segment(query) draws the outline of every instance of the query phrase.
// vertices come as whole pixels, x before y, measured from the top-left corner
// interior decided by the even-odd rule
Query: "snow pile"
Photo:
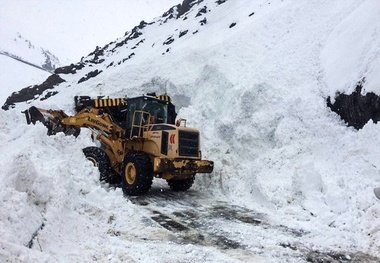
[[[347,69],[339,67],[328,58],[341,59],[350,55],[342,49],[336,50],[337,43],[352,43],[352,38],[341,28],[357,28],[356,14],[374,14],[379,5],[375,0],[320,1],[316,2],[282,1],[227,1],[219,6],[212,0],[194,6],[187,15],[188,19],[162,21],[142,30],[144,39],[136,50],[133,58],[118,64],[141,39],[137,39],[114,52],[106,53],[103,63],[92,65],[73,75],[63,75],[66,81],[57,88],[58,94],[45,101],[35,101],[32,105],[63,110],[73,114],[73,95],[88,95],[133,96],[152,91],[170,94],[180,104],[179,117],[187,117],[188,125],[201,130],[203,157],[216,161],[213,175],[199,175],[193,190],[210,194],[209,203],[222,199],[267,214],[271,223],[303,230],[306,234],[298,242],[319,250],[361,252],[380,257],[380,204],[373,194],[373,188],[380,185],[379,156],[380,127],[370,122],[360,132],[346,127],[339,118],[326,107],[326,98],[364,76],[371,88],[380,85],[376,76],[378,49],[366,49],[367,62],[359,55],[350,57]],[[112,261],[175,262],[190,261],[229,262],[214,248],[190,245],[180,246],[174,243],[164,244],[159,242],[167,233],[146,221],[146,211],[122,197],[121,189],[110,189],[97,183],[98,172],[85,161],[80,149],[92,143],[84,131],[77,139],[62,136],[46,137],[43,125],[27,126],[18,111],[31,105],[21,104],[14,110],[0,113],[0,148],[5,155],[1,162],[2,201],[1,212],[1,255],[41,261],[74,261],[78,259]],[[370,16],[360,16],[360,24],[369,32],[378,32],[380,24],[372,23]],[[168,47],[161,44],[169,37],[188,29],[186,36],[177,39]],[[103,72],[97,76],[77,85],[78,79],[97,68]],[[364,33],[361,43],[378,44],[378,36],[372,33],[370,40]],[[25,247],[37,230],[39,243],[30,250]],[[192,19],[203,4],[212,10],[205,15]],[[257,241],[264,247],[277,237],[268,235],[267,240]],[[199,22],[207,16],[207,23],[200,27]],[[362,44],[357,46],[357,54],[364,51]],[[276,252],[264,251],[269,257]],[[178,251],[170,256],[169,251]],[[115,47],[114,42],[107,51]]]

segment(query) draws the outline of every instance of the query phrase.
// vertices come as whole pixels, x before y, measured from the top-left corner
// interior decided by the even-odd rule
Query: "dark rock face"
[[[178,14],[177,18],[181,17],[181,16],[187,12],[196,4],[198,4],[202,2],[204,0],[197,0],[199,1],[193,0],[184,0],[178,7]]]
[[[98,47],[100,46],[96,46],[96,49],[88,55],[89,57],[92,56],[94,57],[90,60],[86,62],[89,62],[95,64],[99,64],[103,62],[104,60],[105,59],[100,59],[101,56],[104,56],[104,50],[106,49],[102,48]]]
[[[219,5],[224,3],[228,0],[218,0],[215,2]]]
[[[170,36],[169,38],[164,41],[163,45],[169,45],[174,42],[174,40],[173,36]]]
[[[44,82],[40,85],[36,85],[27,87],[17,92],[12,93],[12,95],[8,97],[5,103],[2,107],[3,110],[7,110],[10,108],[14,107],[15,103],[20,102],[31,100],[34,100],[40,97],[40,96],[44,91],[48,89],[52,89],[57,85],[65,81],[59,75],[55,74],[53,74],[47,78],[45,82]],[[49,97],[54,95],[58,93],[56,92],[54,93],[49,93]]]
[[[181,17],[191,9],[194,5],[199,4],[204,1],[202,0],[185,0],[181,3],[183,4],[179,4],[171,8],[161,16],[164,18],[170,19],[174,18],[177,19]],[[177,11],[176,13],[174,12]]]
[[[55,69],[54,73],[57,74],[75,74],[77,71],[78,70],[82,69],[85,65],[82,63],[78,63],[76,64],[70,64],[72,65],[62,67]]]
[[[364,127],[364,126],[370,119],[376,124],[380,119],[380,97],[374,93],[371,92],[364,95],[361,95],[362,90],[364,82],[365,81],[358,83],[358,84],[355,90],[352,94],[348,95],[344,94],[339,94],[336,98],[334,103],[332,103],[330,97],[327,100],[327,106],[331,108],[331,110],[335,112],[346,122],[348,126],[351,126],[358,130]]]
[[[198,13],[197,13],[196,17],[202,16],[202,15],[207,13],[207,6],[202,7],[204,8],[199,9]]]
[[[98,75],[103,71],[101,70],[96,69],[96,70],[90,72],[83,77],[78,81],[78,84],[88,80],[89,79],[94,77]]]
[[[188,30],[183,30],[185,31],[181,31],[179,34],[179,38],[180,38],[188,33]]]
[[[154,24],[152,23],[146,23],[145,21],[141,21],[139,25],[133,28],[131,32],[129,32],[127,31],[124,36],[126,37],[125,39],[120,42],[116,43],[114,48],[110,51],[114,52],[117,48],[122,46],[128,43],[128,41],[135,39],[136,39],[142,35],[144,33],[140,32],[148,25]],[[103,56],[103,53],[104,49],[108,48],[108,46],[105,46],[99,55]],[[96,53],[96,49],[95,51],[94,55]]]
[[[199,22],[202,27],[204,25],[207,24],[207,18],[206,17],[200,21]]]

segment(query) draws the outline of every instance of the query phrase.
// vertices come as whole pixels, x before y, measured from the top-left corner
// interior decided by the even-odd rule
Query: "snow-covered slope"
[[[144,19],[149,20],[159,16],[173,5],[178,4],[181,0],[126,0],[122,1],[118,0],[99,1],[87,0],[76,1],[58,0],[53,1],[39,0],[20,0],[16,1],[10,0],[2,0],[0,4],[0,26],[2,30],[10,31],[13,33],[20,32],[24,37],[32,42],[49,50],[59,58],[62,64],[69,64],[79,60],[82,56],[86,56],[95,46],[102,46],[120,36]]]
[[[380,45],[380,17],[379,19],[380,6],[377,1],[367,1],[348,16],[343,19],[334,29],[330,36],[322,53],[321,58],[322,64],[326,74],[326,81],[332,92],[337,91],[348,94],[352,92],[359,81],[365,78],[365,92],[374,92],[380,95],[380,52],[378,48]],[[334,97],[335,93],[330,95]]]
[[[352,18],[360,14],[375,14],[379,7],[377,0],[311,1],[269,0],[185,1],[159,18],[137,27],[125,36],[94,52],[77,64],[61,70],[59,76],[66,81],[53,88],[58,94],[42,101],[44,94],[27,103],[17,103],[15,109],[0,112],[0,148],[5,157],[0,160],[2,188],[1,193],[1,256],[12,259],[20,257],[26,261],[46,261],[69,262],[83,260],[146,262],[305,262],[307,258],[293,253],[305,251],[330,251],[345,256],[346,261],[356,260],[348,255],[367,255],[380,258],[380,204],[373,194],[372,188],[380,185],[378,142],[380,138],[379,126],[370,122],[359,131],[346,127],[337,115],[326,107],[326,98],[337,91],[348,90],[363,78],[368,78],[372,88],[380,85],[374,72],[378,69],[378,50],[373,48],[379,41],[379,25],[372,15],[360,16],[360,23]],[[216,161],[214,173],[209,176],[199,175],[189,196],[199,196],[199,205],[209,205],[223,201],[265,214],[267,224],[258,239],[259,228],[245,233],[245,224],[223,223],[224,228],[235,232],[235,238],[243,243],[256,239],[244,247],[244,252],[229,253],[214,247],[188,243],[178,234],[167,233],[150,220],[149,211],[122,196],[120,189],[111,189],[97,183],[98,172],[82,157],[81,148],[92,143],[84,131],[77,139],[60,135],[46,138],[43,125],[27,126],[19,111],[32,105],[63,110],[73,114],[73,96],[78,95],[136,96],[151,91],[170,94],[179,106],[179,117],[187,117],[188,125],[201,130],[203,157]],[[270,225],[300,230],[296,238],[275,236]],[[337,50],[337,43],[353,43],[347,28],[358,29],[360,24],[363,30],[354,30],[361,44]],[[166,185],[158,184],[151,189],[156,194],[167,191]],[[337,62],[353,54],[365,54],[365,63],[360,55],[351,56],[349,65]],[[177,197],[183,202],[187,201],[186,193]]]
[[[32,84],[39,84],[49,76],[59,64],[58,58],[43,48],[34,46],[32,42],[24,38],[21,34],[10,31],[3,27],[0,33],[0,102],[4,103],[8,96],[10,96],[12,92],[20,90]]]
[[[0,34],[1,43],[0,46],[0,53],[5,56],[12,58],[21,62],[28,63],[36,67],[49,72],[52,73],[57,66],[59,66],[59,61],[57,57],[52,54],[47,50],[45,50],[41,47],[35,47],[31,41],[26,39],[19,33],[14,34],[6,30],[2,30]]]
[[[87,55],[97,45],[101,46],[122,35],[143,19],[151,19],[160,15],[172,5],[177,4],[179,0],[142,1],[138,0],[130,0],[120,1],[116,0],[104,1],[96,1],[84,0],[69,3],[65,0],[57,0],[53,1],[37,0],[32,1],[24,0],[17,1],[2,0],[0,6],[0,105],[4,104],[7,97],[13,92],[34,84],[41,84],[50,74],[35,69],[39,68],[52,72],[58,66],[72,63]],[[24,65],[34,66],[36,68],[29,68]],[[12,62],[8,57],[16,60]],[[71,14],[69,20],[67,14]],[[17,61],[22,63],[14,63]]]
[[[34,83],[40,83],[44,81],[51,73],[26,64],[6,56],[0,55],[0,103],[3,104],[6,100],[13,92],[18,91],[23,88],[27,87]]]

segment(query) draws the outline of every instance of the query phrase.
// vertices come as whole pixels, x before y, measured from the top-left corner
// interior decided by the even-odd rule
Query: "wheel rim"
[[[135,181],[136,177],[136,169],[133,163],[128,163],[125,169],[125,178],[128,184],[132,185]]]
[[[93,157],[87,157],[87,160],[91,161],[95,167],[98,167],[98,163],[96,159]]]

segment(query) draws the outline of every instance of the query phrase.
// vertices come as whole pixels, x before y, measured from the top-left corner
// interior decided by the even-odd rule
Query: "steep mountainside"
[[[0,54],[14,59],[29,65],[51,73],[55,70],[56,66],[59,65],[59,61],[57,57],[47,50],[40,47],[35,47],[32,42],[26,39],[20,34],[18,33],[14,35],[6,33],[6,30],[2,30],[1,37],[0,50]]]
[[[209,44],[214,45],[233,33],[238,21],[251,22],[263,15],[258,11],[264,7],[269,9],[276,8],[284,2],[278,3],[268,1],[255,3],[255,7],[247,11],[242,9],[236,18],[229,17],[228,11],[221,7],[226,1],[218,1],[208,4],[203,1],[193,1],[187,0],[164,13],[162,17],[149,23],[143,21],[130,32],[126,32],[124,37],[110,43],[102,48],[98,47],[86,57],[82,58],[81,62],[57,69],[56,74],[61,74],[61,79],[63,74],[75,74],[79,79],[74,82],[78,84],[96,76],[110,67],[115,68],[132,63],[140,58],[176,53],[178,44],[183,48],[191,47],[196,48],[201,42],[204,48]],[[327,103],[333,111],[337,113],[351,126],[360,129],[371,119],[376,122],[380,119],[380,115],[375,113],[380,106],[376,101],[380,99],[375,96],[375,101],[364,96],[362,92],[353,92],[356,86],[363,87],[363,91],[373,91],[378,93],[378,76],[375,66],[379,64],[380,56],[376,49],[380,40],[377,30],[378,23],[374,22],[366,27],[366,22],[370,20],[377,21],[375,17],[379,8],[375,2],[367,1],[363,6],[343,20],[341,24],[334,31],[321,55],[321,62],[326,71],[326,82],[331,91],[325,92],[328,96]],[[9,98],[2,108],[7,109],[18,102],[39,98],[43,99],[47,97],[41,94],[47,89],[54,89],[57,83],[52,83],[47,86],[45,82],[42,87],[31,87]],[[352,94],[347,101],[339,100],[338,104],[334,106],[335,98],[342,92]],[[41,68],[48,69],[53,69],[47,52],[41,49],[43,53],[47,58]],[[223,18],[231,32],[219,29],[218,20]],[[212,32],[213,39],[205,41],[204,32]],[[338,49],[347,38],[346,49],[342,49],[338,52],[330,52]],[[225,13],[220,18],[220,14],[214,21],[212,11]],[[358,41],[351,38],[352,33],[356,33],[362,36]],[[360,59],[360,70],[355,72],[357,63]],[[7,52],[2,53],[17,59],[18,57]],[[354,51],[351,56],[346,56],[348,49]],[[59,91],[48,91],[49,96]],[[239,10],[246,4],[240,2]],[[165,33],[158,35],[154,34],[156,31]],[[337,63],[336,61],[344,61],[344,65]],[[375,10],[370,13],[366,10]],[[363,27],[367,29],[360,32]],[[30,42],[28,47],[33,47]]]
[[[60,65],[58,58],[43,48],[34,46],[32,42],[26,39],[18,33],[17,34],[13,34],[5,29],[0,31],[0,80],[1,84],[0,97],[0,102],[4,103],[6,99],[12,92],[20,90],[34,83],[39,83],[45,79],[54,72],[55,68]]]

